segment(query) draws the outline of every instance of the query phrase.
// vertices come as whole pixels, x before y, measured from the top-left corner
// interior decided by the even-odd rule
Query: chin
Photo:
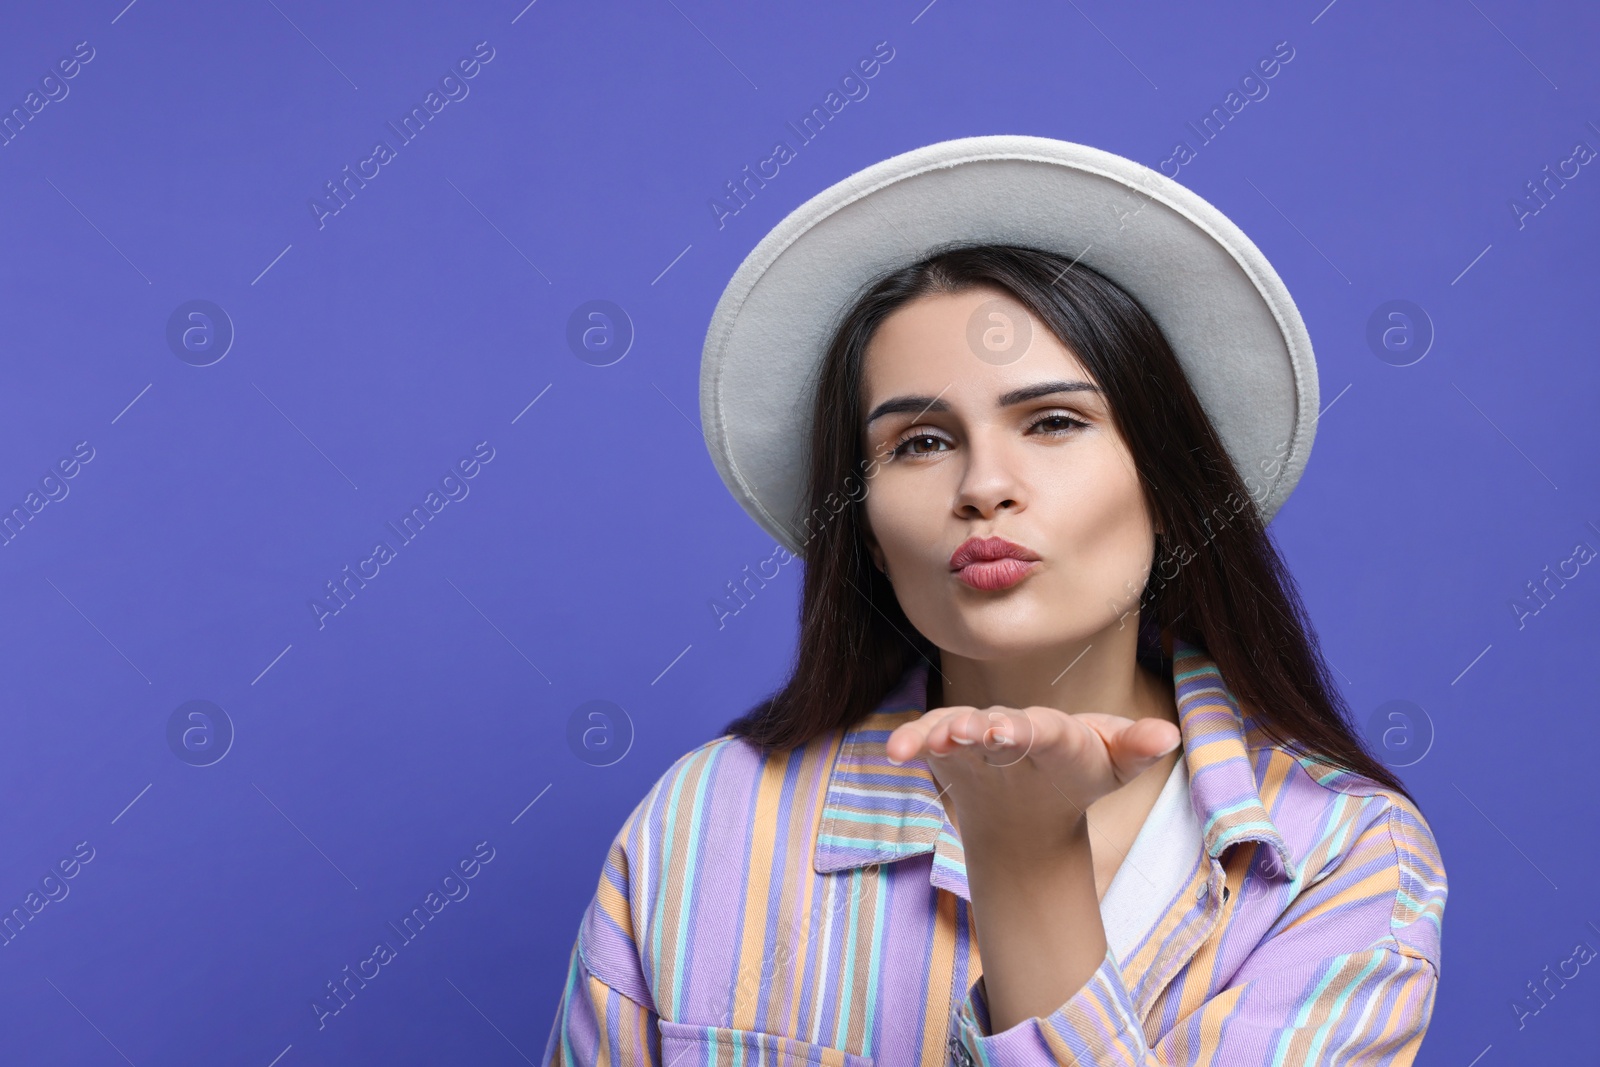
[[[997,661],[1016,660],[1049,651],[1083,638],[1059,632],[1059,620],[1049,620],[1055,625],[1045,625],[1034,619],[1010,617],[1005,619],[995,615],[985,618],[967,620],[965,624],[946,629],[947,640],[934,639],[934,644],[946,653],[975,661]]]

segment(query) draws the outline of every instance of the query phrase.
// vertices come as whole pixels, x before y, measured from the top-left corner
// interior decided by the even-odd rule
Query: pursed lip
[[[1040,557],[1029,549],[999,536],[986,538],[970,538],[957,548],[950,560],[953,575],[956,579],[977,590],[985,592],[995,592],[1015,586],[1033,571]]]
[[[1022,561],[1039,561],[1038,554],[1029,549],[998,536],[986,538],[970,538],[961,544],[950,557],[951,571],[958,571],[971,564],[1002,559],[1014,559]]]

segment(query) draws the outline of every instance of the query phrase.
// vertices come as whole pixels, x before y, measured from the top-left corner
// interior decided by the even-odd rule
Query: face
[[[1003,659],[1092,639],[1099,632],[1137,624],[1137,600],[1147,580],[1155,533],[1133,461],[1093,377],[1049,329],[1003,290],[981,288],[917,299],[883,321],[866,350],[863,381],[864,455],[879,462],[865,497],[869,551],[887,570],[900,604],[913,625],[942,651],[972,659]],[[974,562],[955,570],[951,556],[971,538],[1004,538],[1032,559]]]

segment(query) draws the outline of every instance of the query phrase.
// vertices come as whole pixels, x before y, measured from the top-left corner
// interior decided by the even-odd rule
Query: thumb
[[[1130,780],[1181,745],[1183,736],[1176,725],[1162,719],[1152,717],[1135,721],[1118,735],[1113,751],[1113,759],[1124,782]]]

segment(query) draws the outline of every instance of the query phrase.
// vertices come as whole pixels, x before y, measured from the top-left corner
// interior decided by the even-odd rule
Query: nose
[[[991,435],[980,430],[974,432],[964,452],[965,464],[954,502],[955,513],[964,518],[991,518],[1002,510],[1020,510],[1024,505],[1024,488],[1017,473],[1016,458],[1002,442],[998,431]]]

